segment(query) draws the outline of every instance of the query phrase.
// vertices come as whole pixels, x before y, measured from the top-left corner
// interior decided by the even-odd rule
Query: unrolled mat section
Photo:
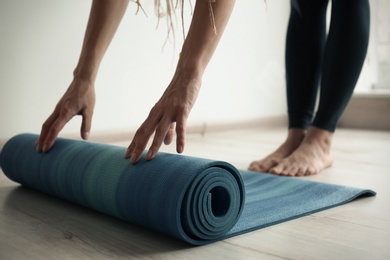
[[[151,161],[142,160],[134,166],[124,158],[125,148],[103,144],[58,138],[52,149],[46,154],[35,152],[35,143],[39,136],[32,134],[21,134],[10,139],[3,148],[0,155],[0,164],[5,175],[12,180],[26,186],[107,214],[188,242],[195,245],[202,245],[309,214],[348,202],[361,195],[376,195],[371,190],[314,182],[302,179],[282,177],[246,171],[239,171],[229,163],[174,154],[160,153]]]

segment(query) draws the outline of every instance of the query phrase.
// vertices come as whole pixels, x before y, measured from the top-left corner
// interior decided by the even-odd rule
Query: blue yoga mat
[[[6,143],[0,155],[0,164],[5,175],[13,181],[37,190],[84,206],[185,241],[194,245],[202,245],[296,218],[346,203],[362,195],[372,196],[376,193],[370,190],[315,182],[297,178],[283,177],[242,170],[238,170],[229,163],[161,152],[151,161],[141,161],[135,165],[123,158],[126,148],[116,146],[58,138],[53,148],[46,154],[35,152],[35,145],[38,135],[22,134],[14,137]]]

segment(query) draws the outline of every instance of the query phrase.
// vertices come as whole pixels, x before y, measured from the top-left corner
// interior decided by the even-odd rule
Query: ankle
[[[331,143],[332,145],[333,135],[334,133],[327,130],[311,126],[307,132],[306,136],[305,137],[305,141],[312,143],[314,142],[320,144],[322,148],[326,151],[330,151]]]
[[[294,144],[298,145],[302,142],[305,137],[307,133],[307,130],[302,128],[290,128],[288,131],[288,133],[286,143]]]

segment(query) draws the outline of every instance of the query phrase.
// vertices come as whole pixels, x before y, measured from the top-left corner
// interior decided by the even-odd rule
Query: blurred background
[[[66,0],[0,0],[0,141],[23,132],[39,133],[41,126],[71,82],[73,72],[78,60],[92,0]],[[237,1],[231,18],[217,50],[204,75],[202,89],[188,121],[188,127],[211,125],[237,124],[275,118],[285,121],[286,115],[284,57],[285,36],[290,8],[289,1],[281,0],[264,1],[260,0]],[[167,30],[164,18],[159,23],[154,14],[153,1],[141,1],[146,14],[141,11],[136,14],[137,5],[131,2],[124,18],[102,62],[96,84],[97,99],[91,135],[110,132],[134,132],[146,117],[149,111],[168,85],[174,71],[183,40],[179,10],[175,35],[166,42]],[[389,95],[390,89],[390,15],[390,2],[386,0],[371,0],[371,35],[369,51],[356,91],[356,95]],[[61,134],[79,134],[81,117],[75,117],[63,130]],[[189,27],[191,16],[191,5],[185,1],[185,30]]]

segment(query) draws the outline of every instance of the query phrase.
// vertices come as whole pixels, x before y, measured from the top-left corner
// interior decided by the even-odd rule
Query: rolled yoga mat
[[[133,165],[123,157],[126,148],[96,143],[58,138],[52,149],[46,154],[35,152],[35,145],[38,135],[22,134],[14,137],[6,143],[0,155],[0,164],[4,173],[13,181],[37,190],[84,206],[185,241],[194,245],[202,245],[289,220],[346,203],[362,195],[372,196],[376,193],[370,190],[315,182],[302,179],[264,174],[242,170],[238,171],[235,167],[225,162],[160,152],[152,161],[141,160],[138,164]]]

